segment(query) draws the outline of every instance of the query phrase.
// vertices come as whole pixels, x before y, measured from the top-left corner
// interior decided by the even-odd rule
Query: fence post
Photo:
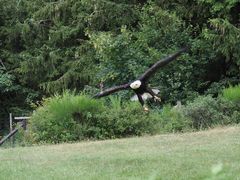
[[[25,131],[27,128],[27,120],[25,119],[22,120],[23,128]]]
[[[12,132],[13,128],[13,124],[12,126],[13,121],[12,117],[12,113],[10,113],[9,116],[9,120],[10,132]]]
[[[12,113],[10,113],[9,116],[9,124],[10,128],[9,129],[11,134],[13,130],[13,122]],[[11,136],[10,140],[12,146],[13,143],[13,138]]]

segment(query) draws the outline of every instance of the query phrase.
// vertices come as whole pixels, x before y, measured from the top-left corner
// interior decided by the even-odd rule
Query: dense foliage
[[[132,136],[133,135],[152,134],[156,133],[158,129],[156,125],[160,123],[159,114],[155,113],[151,114],[143,112],[140,105],[137,103],[131,103],[123,102],[119,99],[111,98],[111,101],[106,104],[102,101],[93,99],[83,95],[77,95],[67,92],[61,96],[57,96],[44,100],[43,104],[35,111],[31,119],[28,132],[26,134],[26,141],[35,143],[44,142],[53,143],[91,139],[101,139]]]
[[[0,129],[2,129],[9,112],[19,115],[28,113],[31,109],[30,105],[44,97],[67,89],[86,90],[86,86],[93,93],[101,81],[107,87],[134,79],[157,60],[175,51],[182,46],[191,46],[191,50],[176,61],[160,71],[151,79],[151,85],[160,88],[164,103],[174,103],[178,100],[185,102],[194,98],[199,94],[209,94],[216,95],[225,87],[239,83],[240,73],[240,40],[240,25],[239,21],[240,11],[240,2],[236,0],[217,1],[213,0],[178,1],[138,0],[71,0],[67,1],[29,0],[22,1],[14,0],[0,0]],[[124,92],[120,94],[122,98],[129,98],[129,94]]]
[[[222,125],[236,124],[240,123],[240,104],[220,98],[213,98],[210,96],[200,96],[193,101],[181,106],[172,108],[169,104],[160,109],[156,109],[149,112],[144,112],[139,104],[135,102],[125,102],[118,98],[111,97],[109,101],[97,100],[90,98],[85,95],[75,95],[72,93],[66,92],[61,95],[56,95],[50,98],[45,99],[32,115],[27,132],[20,137],[22,142],[19,144],[44,143],[54,143],[76,141],[94,139],[104,139],[125,137],[134,136],[138,136],[146,134],[156,134],[170,132],[176,132],[193,131],[212,127]]]
[[[240,122],[240,104],[225,100],[221,98],[216,99],[209,96],[203,97],[199,96],[199,97],[194,100],[195,101],[188,103],[184,108],[183,106],[182,112],[184,113],[184,117],[188,118],[191,122],[192,124],[192,128],[197,129],[202,129],[212,127],[215,125],[221,125],[236,124]]]

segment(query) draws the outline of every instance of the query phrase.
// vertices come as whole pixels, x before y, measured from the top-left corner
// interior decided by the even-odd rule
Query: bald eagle
[[[154,98],[151,94],[147,93],[145,93],[141,95],[143,100],[144,100],[144,101],[149,99]],[[136,94],[129,99],[132,101],[138,101],[138,98]],[[161,91],[158,89],[152,89],[152,91],[156,94],[157,94]]]
[[[145,106],[144,101],[142,96],[146,93],[150,94],[154,99],[154,100],[161,101],[161,100],[157,95],[157,93],[152,90],[147,84],[150,78],[159,68],[164,66],[174,60],[184,52],[188,49],[187,48],[183,48],[181,49],[175,53],[163,59],[158,61],[154,64],[138,78],[136,80],[117,86],[115,86],[111,88],[109,88],[95,95],[94,98],[98,98],[102,97],[107,96],[118,91],[123,90],[132,89],[135,93],[138,98],[139,101],[143,107],[145,111],[148,111],[148,108]]]

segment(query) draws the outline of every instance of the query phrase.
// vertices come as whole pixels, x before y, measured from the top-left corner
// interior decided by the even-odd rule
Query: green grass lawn
[[[105,179],[185,179],[240,179],[240,127],[224,127],[195,133],[173,134],[143,137],[91,142],[84,142],[73,144],[67,144],[27,147],[21,147],[5,149],[0,149],[0,180],[15,179],[20,180],[32,179],[30,180],[44,179],[48,180],[53,179]]]

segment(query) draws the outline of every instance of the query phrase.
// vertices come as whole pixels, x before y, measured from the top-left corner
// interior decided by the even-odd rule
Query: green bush
[[[122,102],[121,99],[111,98],[109,102],[105,104],[101,100],[92,99],[83,95],[74,95],[66,91],[62,96],[57,96],[44,100],[43,105],[36,110],[31,118],[29,132],[26,138],[33,143],[46,142],[51,143],[55,143],[71,141],[76,141],[86,139],[102,139],[124,137],[136,135],[151,134],[157,133],[159,130],[157,124],[161,121],[161,117],[158,112],[148,113],[144,112],[139,103],[127,102]]]
[[[62,96],[57,95],[51,98],[44,100],[42,105],[34,112],[31,118],[30,125],[30,138],[32,138],[33,142],[40,142],[42,141],[47,142],[51,142],[55,143],[67,141],[75,141],[84,138],[86,132],[84,130],[88,124],[96,120],[96,114],[103,111],[104,107],[102,101],[92,99],[84,95],[76,96],[66,91]]]
[[[228,124],[237,123],[239,122],[239,118],[237,116],[239,113],[240,106],[235,104],[235,103],[228,101],[222,98],[218,98],[216,99],[210,96],[200,96],[193,101],[194,102],[189,103],[184,107],[183,112],[186,118],[188,118],[191,120],[192,128],[197,129],[202,129],[211,127],[215,125],[224,125]]]
[[[161,122],[160,127],[161,125],[161,130],[165,132],[182,132],[190,129],[191,122],[190,121],[186,116],[185,117],[183,112],[182,114],[182,110],[180,107],[179,109],[173,108],[169,105],[167,105],[163,107],[161,115]]]
[[[240,103],[240,85],[236,85],[238,86],[231,86],[225,89],[224,89],[222,93],[224,98],[231,101],[238,103]]]
[[[135,135],[152,134],[156,133],[157,129],[156,129],[155,125],[160,119],[160,115],[159,117],[158,115],[159,119],[155,118],[148,113],[144,112],[141,106],[137,103],[127,102],[123,102],[120,104],[116,106],[115,101],[114,103],[110,105],[108,109],[106,111],[99,115],[99,120],[101,121],[99,125],[100,126],[105,130],[104,134],[101,134],[102,138],[109,138],[124,137],[131,136]]]
[[[174,108],[169,105],[164,106],[162,109],[153,109],[148,112],[144,112],[141,106],[138,102],[123,102],[120,98],[112,97],[109,98],[105,101],[93,99],[84,95],[75,95],[69,92],[65,92],[62,96],[58,95],[48,99],[45,99],[40,107],[38,107],[31,117],[29,131],[25,136],[28,142],[35,143],[45,142],[50,143],[54,143],[74,141],[93,139],[104,139],[125,137],[134,136],[138,136],[146,134],[153,134],[169,132],[181,132],[198,129],[202,129],[214,126],[214,125],[238,123],[240,122],[240,105],[222,98],[215,99],[210,96],[200,96],[185,106]]]
[[[31,117],[29,131],[25,136],[28,142],[35,143],[43,142],[52,143],[75,141],[90,139],[104,139],[125,137],[134,136],[138,136],[146,134],[153,134],[165,132],[170,132],[183,131],[191,126],[190,125],[189,121],[179,112],[173,109],[169,106],[164,107],[163,110],[154,109],[149,112],[144,112],[141,106],[138,102],[124,102],[119,98],[110,97],[107,101],[96,100],[84,95],[75,95],[66,91],[62,96],[58,95],[48,99],[45,99],[40,107],[38,107]]]

